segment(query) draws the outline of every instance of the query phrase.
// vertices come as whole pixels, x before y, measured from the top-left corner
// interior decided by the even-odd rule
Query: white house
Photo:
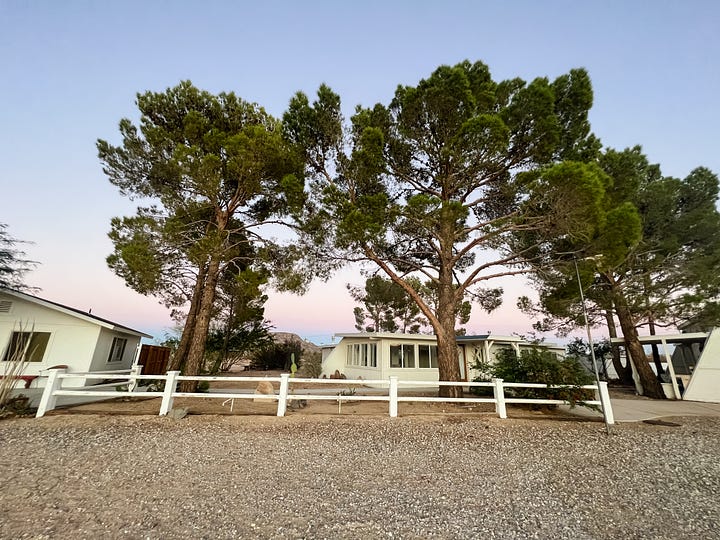
[[[10,289],[0,289],[0,377],[7,372],[7,361],[17,348],[25,350],[29,361],[22,375],[29,387],[43,386],[41,380],[33,381],[34,376],[42,375],[48,369],[57,366],[67,366],[68,372],[107,371],[129,369],[134,361],[143,337],[153,337],[146,334],[73,308]],[[65,386],[84,386],[83,379],[67,379]],[[88,385],[99,381],[88,381]]]
[[[407,380],[430,381],[438,381],[437,356],[437,344],[435,335],[382,333],[350,333],[336,335],[342,339],[332,350],[323,349],[322,374],[328,377],[338,372],[349,379],[361,378],[365,379],[384,380],[392,376]],[[498,350],[505,348],[511,348],[518,352],[534,345],[518,337],[487,334],[488,335],[457,336],[459,366],[461,380],[468,381],[480,375],[472,369],[476,359],[492,363]],[[554,352],[560,356],[564,356],[564,347],[553,344],[542,344],[542,347]]]

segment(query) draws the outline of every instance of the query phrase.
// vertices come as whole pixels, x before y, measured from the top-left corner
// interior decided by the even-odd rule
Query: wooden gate
[[[141,348],[138,364],[143,366],[142,375],[162,375],[166,374],[168,362],[170,356],[171,348],[144,344]]]

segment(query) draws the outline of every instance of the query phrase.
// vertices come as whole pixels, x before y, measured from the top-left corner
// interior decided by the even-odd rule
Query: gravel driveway
[[[190,416],[180,420],[150,416],[60,416],[0,421],[0,535],[4,538],[363,538],[565,538],[569,539],[632,538],[720,538],[720,418],[678,418],[679,427],[638,424],[616,425],[608,438],[601,424],[578,421],[498,419],[490,416],[376,417],[293,416],[284,418],[256,416]]]

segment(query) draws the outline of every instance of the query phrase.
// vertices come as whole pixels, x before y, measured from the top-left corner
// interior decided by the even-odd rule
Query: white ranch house
[[[349,379],[387,379],[391,376],[395,376],[402,380],[438,381],[437,358],[437,344],[435,335],[383,333],[348,333],[335,336],[341,338],[339,344],[323,347],[322,373],[324,377],[329,377],[337,372]],[[480,374],[471,369],[477,358],[485,362],[493,362],[498,349],[511,348],[518,352],[536,346],[518,337],[487,334],[488,335],[457,336],[459,365],[461,380],[470,381]],[[564,346],[544,343],[542,347],[564,357]]]
[[[48,369],[59,366],[66,366],[68,372],[88,372],[126,370],[131,368],[138,352],[142,338],[152,336],[76,309],[10,289],[0,289],[0,377],[7,372],[7,361],[13,350],[19,347],[25,350],[29,361],[16,387],[34,388],[43,386],[45,377],[35,378],[45,374]],[[66,386],[83,386],[86,382],[81,378],[67,380]],[[90,379],[88,385],[99,382]]]

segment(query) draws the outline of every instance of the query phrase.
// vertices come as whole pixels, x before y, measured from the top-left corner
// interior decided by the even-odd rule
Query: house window
[[[420,368],[437,368],[437,358],[438,354],[436,345],[418,345],[418,359]]]
[[[377,346],[374,342],[369,344],[348,344],[348,353],[346,363],[351,366],[372,367],[377,367]]]
[[[416,368],[415,357],[415,345],[402,344],[404,345],[390,345],[390,368]]]
[[[114,336],[108,359],[108,363],[114,362],[118,362],[122,361],[125,349],[127,343],[127,339],[123,338],[115,337]]]
[[[8,346],[3,357],[3,361],[10,361],[20,358],[24,353],[26,362],[42,362],[51,334],[48,332],[13,332]]]

